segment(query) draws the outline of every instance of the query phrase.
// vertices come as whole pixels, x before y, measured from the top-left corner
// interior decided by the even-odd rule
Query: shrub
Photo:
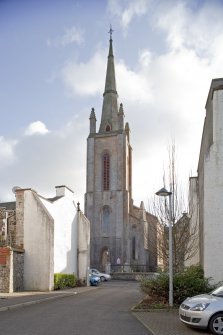
[[[199,266],[191,266],[184,271],[180,273],[174,274],[173,279],[173,296],[174,304],[179,304],[187,297],[211,291],[214,287],[209,283],[209,279],[204,277],[203,269]],[[151,279],[145,279],[141,281],[141,290],[145,293],[152,297],[162,299],[168,302],[169,290],[169,276],[165,273],[161,273],[157,278]]]
[[[73,274],[67,274],[55,273],[54,276],[54,290],[62,289],[70,287],[75,287],[77,284],[77,279],[75,275]]]
[[[168,274],[164,273],[160,273],[156,278],[147,279],[143,279],[141,282],[141,290],[145,293],[149,295],[147,296],[158,298],[156,297],[162,298],[167,301],[168,301],[168,293],[169,281]]]
[[[174,275],[173,286],[174,301],[176,304],[180,304],[183,300],[190,296],[192,296],[200,294],[209,292],[214,288],[209,282],[210,278],[205,278],[204,275],[203,269],[199,266],[192,266],[190,267],[189,267],[184,271],[180,273]]]

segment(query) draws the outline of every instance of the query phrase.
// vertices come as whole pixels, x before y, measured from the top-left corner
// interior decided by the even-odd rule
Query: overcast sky
[[[212,78],[223,77],[223,1],[187,0],[183,1],[153,0],[23,0],[0,0],[0,202],[14,200],[12,186],[33,188],[44,196],[52,196],[56,185],[66,185],[73,190],[83,209],[83,200],[86,187],[86,140],[89,133],[89,114],[94,106],[99,127],[101,113],[109,42],[109,28],[111,23],[114,30],[113,37],[117,86],[119,101],[123,103],[125,120],[130,126],[133,151],[133,196],[135,205],[139,205],[142,199],[147,206],[148,199],[163,186],[163,172],[168,160],[168,147],[174,141],[176,146],[178,179],[187,186],[188,177],[196,175],[205,111],[205,105]]]

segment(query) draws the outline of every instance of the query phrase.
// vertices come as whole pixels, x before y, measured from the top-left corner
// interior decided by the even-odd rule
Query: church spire
[[[116,88],[115,70],[114,61],[113,46],[112,33],[113,31],[110,25],[109,35],[110,33],[109,48],[108,59],[107,64],[107,68],[105,84],[105,88],[103,96],[103,103],[101,121],[99,132],[101,133],[110,131],[114,131],[118,130],[118,96]]]

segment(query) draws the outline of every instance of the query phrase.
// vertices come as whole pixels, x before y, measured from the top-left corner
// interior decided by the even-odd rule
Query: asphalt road
[[[130,308],[140,301],[142,296],[136,282],[131,282],[109,281],[101,284],[99,288],[80,294],[46,302],[0,313],[0,335],[85,335],[89,334],[106,335],[152,335],[138,320],[131,315]]]

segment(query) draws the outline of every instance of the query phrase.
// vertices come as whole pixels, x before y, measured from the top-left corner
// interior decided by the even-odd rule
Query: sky
[[[73,190],[76,198],[84,210],[84,194],[86,190],[86,141],[89,134],[89,118],[91,107],[95,108],[98,130],[101,115],[109,41],[109,29],[112,24],[117,89],[119,97],[119,103],[123,103],[125,122],[128,122],[131,130],[130,139],[133,150],[133,194],[134,204],[138,206],[142,199],[147,207],[148,200],[163,186],[163,175],[168,165],[168,149],[174,142],[176,149],[176,169],[179,183],[187,190],[189,176],[196,176],[202,132],[205,115],[205,105],[212,78],[223,77],[223,1],[219,0],[206,1],[198,0],[55,0],[0,0],[0,202],[14,201],[13,187],[32,188],[45,197],[55,195],[55,186],[66,185]]]

